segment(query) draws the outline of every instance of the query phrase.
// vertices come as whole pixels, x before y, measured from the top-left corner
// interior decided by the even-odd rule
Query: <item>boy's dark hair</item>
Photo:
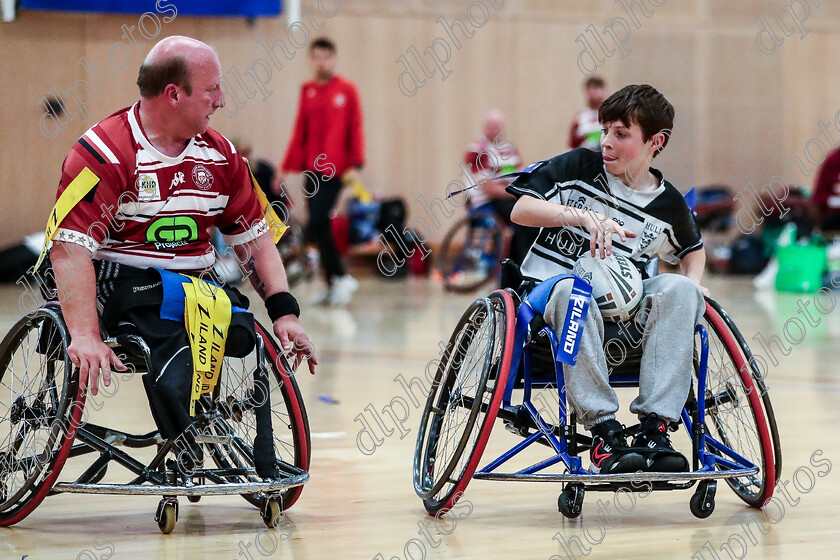
[[[603,88],[607,85],[603,78],[596,76],[591,76],[586,79],[584,83],[584,88],[595,87],[599,87]]]
[[[316,49],[324,49],[334,53],[337,51],[335,43],[327,37],[318,37],[320,38],[314,39],[310,45],[309,50],[310,54]]]
[[[137,83],[141,97],[152,98],[162,93],[167,85],[171,83],[184,89],[187,95],[192,95],[190,75],[187,63],[183,57],[175,56],[165,60],[142,64],[138,74]]]
[[[656,156],[667,143],[671,134],[675,112],[673,107],[662,94],[650,85],[643,85],[628,85],[612,94],[604,101],[599,110],[599,120],[601,124],[617,121],[621,121],[625,126],[630,127],[632,123],[638,124],[642,131],[643,141],[647,141],[656,134],[662,132],[665,137],[662,147],[652,155]]]

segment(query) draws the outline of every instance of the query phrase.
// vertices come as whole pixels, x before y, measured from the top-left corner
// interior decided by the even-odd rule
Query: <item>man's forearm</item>
[[[96,304],[96,279],[90,251],[74,243],[56,242],[52,248],[51,255],[56,282],[58,289],[58,297],[71,337],[99,336],[99,325]]]
[[[251,284],[263,300],[276,293],[290,291],[284,267],[278,251],[274,244],[270,234],[265,234],[255,240],[242,245],[234,246],[235,253],[246,270]]]

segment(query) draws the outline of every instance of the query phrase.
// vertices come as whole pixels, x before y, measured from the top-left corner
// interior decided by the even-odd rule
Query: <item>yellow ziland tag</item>
[[[276,244],[285,232],[287,227],[277,215],[250,169],[250,163],[245,159],[250,175],[257,200],[265,216],[266,221],[272,233],[273,242]]]
[[[193,361],[193,377],[189,411],[191,416],[195,415],[195,404],[202,394],[212,393],[219,379],[224,356],[225,343],[231,318],[231,303],[226,293],[221,288],[209,284],[200,279],[188,276],[191,282],[182,284],[185,291],[185,325],[190,339]]]
[[[101,180],[87,167],[85,167],[70,183],[58,199],[50,213],[46,228],[46,234],[42,250],[36,263],[34,269],[37,270],[41,264],[47,253],[48,248],[54,234],[60,224],[67,215],[91,190]]]

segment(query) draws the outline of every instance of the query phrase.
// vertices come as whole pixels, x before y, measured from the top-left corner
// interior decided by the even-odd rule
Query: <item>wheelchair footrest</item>
[[[302,472],[301,474],[267,482],[254,482],[238,483],[183,485],[122,484],[91,484],[57,483],[53,488],[53,492],[60,493],[104,494],[123,495],[156,495],[177,496],[224,495],[270,493],[282,491],[305,484],[309,479],[309,472]]]
[[[758,473],[758,467],[753,468],[721,471],[700,470],[691,472],[675,473],[640,472],[634,473],[605,474],[593,473],[574,474],[570,473],[558,474],[533,474],[480,472],[474,473],[473,478],[483,480],[495,480],[533,482],[571,482],[594,483],[634,483],[653,481],[677,481],[704,480],[732,478],[752,475]]]

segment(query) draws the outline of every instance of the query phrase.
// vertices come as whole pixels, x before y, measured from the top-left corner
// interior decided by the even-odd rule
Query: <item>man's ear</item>
[[[179,101],[180,97],[180,89],[174,84],[171,83],[166,85],[162,94],[169,104],[174,106]]]

